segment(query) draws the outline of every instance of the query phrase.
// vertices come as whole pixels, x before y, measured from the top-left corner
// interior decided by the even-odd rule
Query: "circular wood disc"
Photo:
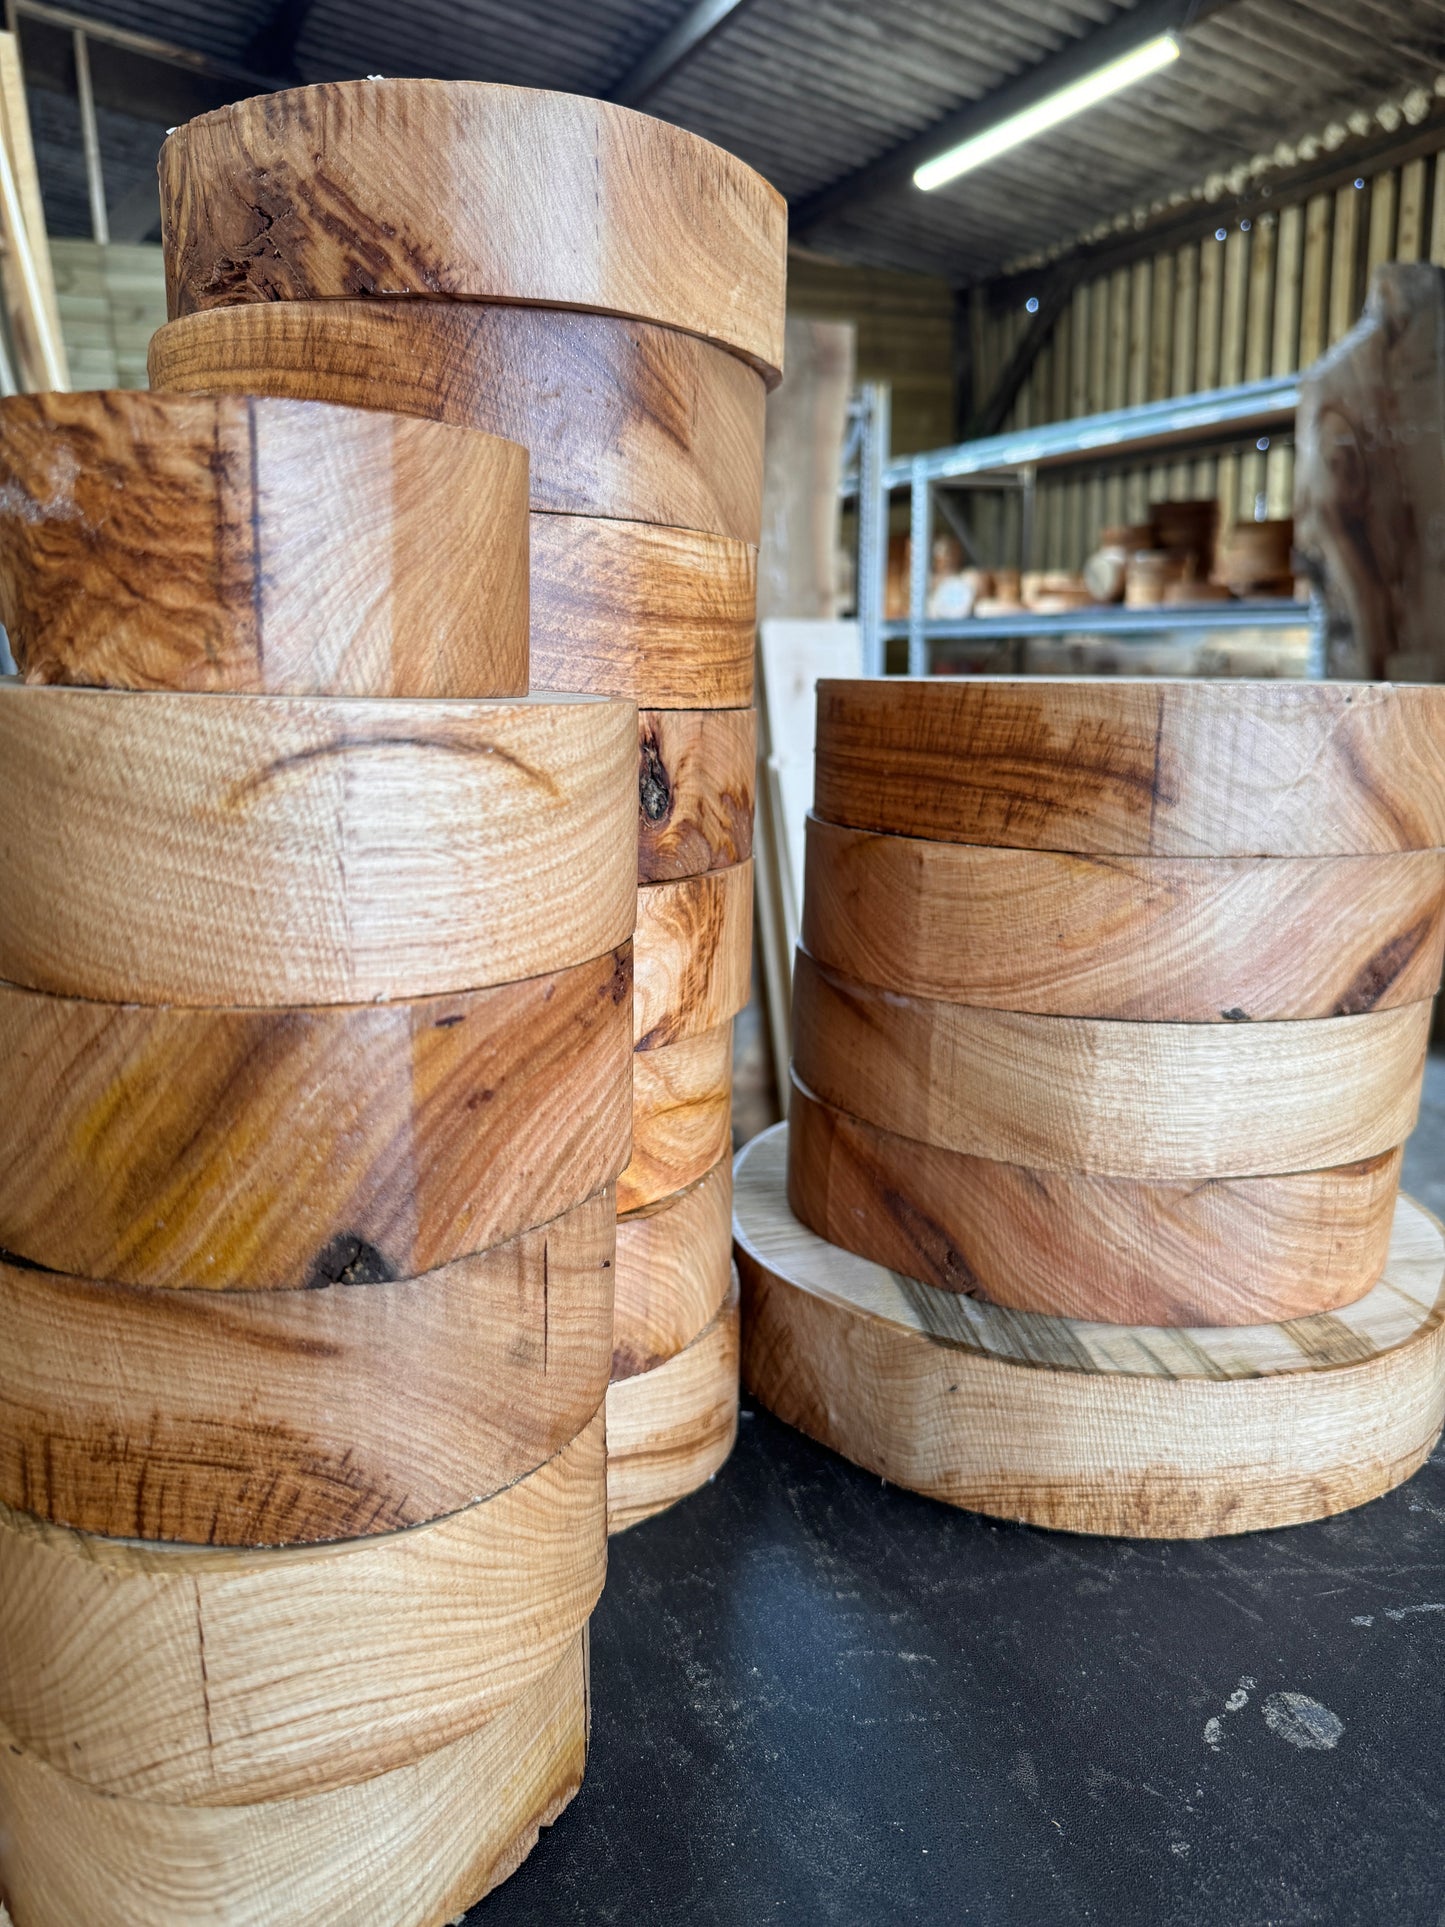
[[[720,1311],[692,1343],[661,1366],[614,1383],[607,1393],[609,1533],[617,1533],[673,1505],[709,1480],[726,1460],[735,1441],[738,1421],[739,1323],[737,1273],[732,1271],[728,1295]]]
[[[411,1531],[323,1547],[258,1550],[199,1549],[96,1538],[0,1511],[0,1720],[21,1746],[59,1770],[107,1793],[169,1804],[225,1807],[296,1796],[361,1781],[426,1755],[485,1724],[560,1661],[597,1603],[605,1567],[605,1420],[601,1409],[576,1439],[540,1468],[490,1499]]]
[[[115,1001],[237,1006],[392,1001],[519,980],[596,958],[627,940],[635,917],[636,721],[626,704],[553,696],[500,704],[117,692],[30,687],[0,680],[0,977],[40,990]]]
[[[656,1369],[691,1343],[718,1312],[730,1286],[732,1167],[725,1156],[705,1177],[687,1190],[619,1219],[616,1229],[616,1278],[611,1376],[614,1382]]]
[[[675,327],[723,343],[776,379],[782,365],[787,210],[781,195],[735,157],[677,126],[593,98],[463,81],[390,79],[325,84],[244,100],[193,120],[170,135],[160,153],[160,185],[170,314],[250,302],[396,295],[483,298],[614,313]]]
[[[978,1511],[1046,1527],[1139,1537],[1194,1537],[1271,1528],[1337,1513],[1407,1479],[1429,1454],[1445,1413],[1445,1236],[1436,1220],[1404,1196],[1399,1201],[1385,1274],[1365,1299],[1331,1314],[1281,1324],[1173,1331],[1083,1323],[1010,1311],[929,1287],[827,1244],[792,1218],[784,1197],[787,1125],[750,1141],[737,1161],[734,1232],[746,1303],[744,1377],[752,1392],[778,1416],[890,1482]]]
[[[579,1789],[586,1763],[589,1717],[586,1634],[570,1643],[560,1662],[487,1725],[416,1761],[344,1788],[252,1805],[198,1808],[113,1798],[55,1771],[0,1730],[0,1802],[9,1823],[0,1832],[0,1884],[26,1927],[69,1927],[102,1920],[109,1927],[275,1927],[284,1922],[388,1922],[390,1927],[429,1927],[454,1919],[513,1872]]]
[[[391,1533],[456,1512],[534,1472],[582,1430],[605,1396],[611,1358],[615,1201],[609,1189],[550,1224],[417,1278],[285,1292],[198,1294],[96,1282],[0,1261],[0,1500],[54,1522],[110,1536],[234,1546],[302,1544]]]
[[[150,339],[149,372],[152,389],[220,394],[264,394],[390,410],[487,431],[522,444],[531,456],[531,505],[538,510],[666,524],[757,542],[760,537],[764,388],[759,374],[732,353],[677,330],[571,310],[475,302],[372,298],[367,300],[291,301],[216,308],[167,324]]]
[[[411,1277],[554,1218],[614,1179],[627,1159],[630,1125],[630,959],[628,947],[551,976],[409,1003],[231,1010],[85,1002],[0,985],[0,1112],[10,1120],[11,1155],[0,1161],[0,1250],[63,1273],[148,1286],[262,1291]]]
[[[639,712],[639,881],[647,883],[691,876],[745,862],[752,854],[757,752],[755,709],[677,711],[647,710]]]
[[[662,1200],[698,1181],[731,1149],[732,1024],[730,1020],[703,1034],[633,1054],[632,1159],[617,1181],[617,1205],[621,1215]]]
[[[1098,858],[931,841],[847,829],[809,818],[802,940],[819,963],[888,991],[972,1005],[1063,1016],[1192,1022],[1297,1019],[1349,1014],[1428,1000],[1438,987],[1445,936],[1445,853],[1424,851],[1354,858]]]
[[[727,1023],[746,1004],[750,992],[752,947],[753,865],[750,860],[732,867],[674,881],[647,884],[639,887],[635,938],[634,1041],[640,1052],[663,1047]]]
[[[719,536],[640,523],[534,513],[531,519],[531,677],[534,690],[580,690],[625,698],[646,709],[746,708],[753,702],[757,548]]]
[[[527,450],[516,443],[397,415],[293,401],[111,392],[24,394],[0,401],[0,612],[19,671],[29,683],[276,694],[486,698],[525,695],[528,688]]]
[[[1253,1324],[1306,1316],[1356,1301],[1375,1285],[1385,1261],[1401,1164],[1400,1150],[1334,1169],[1262,1177],[1162,1183],[1041,1171],[928,1146],[874,1127],[817,1100],[795,1078],[789,1108],[789,1206],[799,1220],[830,1242],[931,1285],[1020,1310],[1136,1325]]]
[[[955,679],[826,680],[819,682],[815,806],[819,816],[850,827],[969,843],[1123,856],[1323,856],[1436,848],[1445,842],[1445,688],[1347,683],[972,677]]]
[[[1170,1180],[1292,1173],[1354,1162],[1396,1149],[1415,1126],[1431,1013],[1430,1003],[1299,1023],[1169,1024],[1038,1016],[897,996],[826,970],[800,949],[794,974],[794,1061],[798,1077],[823,1101],[888,1131],[954,1151],[1050,1171]]]

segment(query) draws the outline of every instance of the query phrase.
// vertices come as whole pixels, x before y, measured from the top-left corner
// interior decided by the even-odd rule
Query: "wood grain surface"
[[[776,379],[782,363],[787,204],[762,178],[729,153],[671,124],[593,98],[469,82],[390,79],[325,84],[244,100],[198,118],[173,132],[160,151],[161,203],[170,314],[250,302],[398,295],[476,298],[609,312],[676,328],[723,343]]]
[[[457,1917],[512,1873],[580,1788],[586,1761],[590,1717],[585,1634],[571,1643],[558,1664],[487,1725],[414,1762],[344,1788],[258,1804],[221,1807],[178,1807],[107,1796],[59,1773],[0,1732],[0,1802],[9,1823],[0,1831],[0,1881],[26,1927],[67,1927],[104,1922],[106,1927],[281,1927],[281,1923],[345,1923],[345,1927],[436,1927]]]
[[[349,1785],[420,1758],[482,1726],[557,1665],[576,1640],[600,1593],[605,1564],[605,1419],[601,1409],[575,1440],[539,1469],[495,1496],[435,1523],[382,1537],[322,1547],[248,1551],[170,1547],[79,1534],[6,1510],[0,1516],[0,1720],[19,1745],[73,1778],[110,1794],[187,1806],[239,1806]]]
[[[710,1479],[726,1460],[735,1441],[738,1421],[739,1347],[739,1298],[735,1271],[724,1304],[711,1323],[682,1351],[658,1367],[614,1383],[607,1393],[609,1533],[618,1533],[675,1504]]]
[[[1290,1173],[1350,1163],[1398,1148],[1415,1124],[1431,1013],[1430,1003],[1299,1023],[1167,1024],[1039,1016],[897,996],[826,970],[800,949],[794,974],[794,1062],[798,1077],[821,1099],[885,1130],[946,1149],[1049,1171],[1168,1180]]]
[[[794,1079],[789,1102],[788,1205],[799,1220],[828,1241],[929,1285],[1019,1310],[1132,1325],[1227,1325],[1265,1323],[1323,1312],[1358,1300],[1374,1285],[1384,1266],[1401,1165],[1399,1150],[1343,1167],[1264,1177],[1163,1182],[1046,1172],[930,1146],[884,1131],[822,1103]]]
[[[577,311],[474,302],[374,298],[275,302],[209,309],[165,325],[150,340],[149,372],[152,389],[280,396],[391,410],[488,431],[523,444],[531,458],[531,505],[538,510],[666,524],[757,543],[760,533],[764,386],[757,372],[732,353],[677,330]]]
[[[619,1215],[662,1200],[698,1181],[729,1151],[731,1138],[732,1026],[730,1021],[702,1034],[634,1054],[632,1148],[630,1161],[616,1183]]]
[[[302,1544],[381,1535],[436,1520],[499,1492],[550,1459],[584,1428],[606,1394],[612,1349],[615,1201],[609,1189],[546,1226],[413,1279],[357,1284],[347,1280],[308,1291],[200,1294],[95,1282],[0,1261],[0,1501],[41,1518],[112,1537],[235,1546]]]
[[[0,1161],[0,1250],[60,1272],[147,1286],[261,1291],[412,1277],[552,1219],[612,1181],[627,1160],[630,1126],[631,968],[628,947],[556,974],[420,1002],[241,1010],[109,1004],[51,996],[0,983],[0,1114],[9,1117],[10,1155]]]
[[[1366,1298],[1337,1312],[1280,1324],[1175,1331],[1084,1323],[1011,1311],[919,1284],[826,1243],[793,1219],[784,1198],[787,1125],[747,1144],[737,1163],[734,1234],[744,1291],[744,1380],[779,1417],[889,1481],[986,1514],[1072,1531],[1145,1537],[1196,1537],[1271,1528],[1341,1512],[1397,1485],[1422,1463],[1439,1435],[1445,1403],[1445,1238],[1436,1219],[1402,1196],[1384,1276]]]
[[[634,943],[634,1041],[638,1051],[650,1051],[711,1030],[728,1021],[746,1004],[751,989],[753,865],[751,860],[731,867],[673,881],[639,886]]]
[[[686,1190],[619,1219],[616,1231],[616,1278],[611,1376],[614,1382],[658,1367],[690,1344],[717,1314],[728,1291],[731,1272],[732,1167],[726,1155],[706,1176]]]
[[[1430,851],[1338,858],[1101,858],[934,841],[844,829],[811,817],[808,826],[802,941],[820,963],[883,989],[977,1006],[1066,1016],[1195,1022],[1294,1019],[1350,1014],[1428,1000],[1439,985],[1445,934],[1445,853]]]
[[[531,672],[533,689],[582,691],[625,698],[645,709],[745,708],[753,702],[757,548],[722,537],[683,529],[572,515],[534,515],[531,519]]]
[[[0,978],[38,989],[105,1000],[208,1005],[296,1005],[414,998],[518,980],[600,957],[629,937],[635,913],[636,720],[627,704],[551,696],[508,702],[426,702],[113,692],[0,684]]]
[[[752,853],[757,757],[757,713],[755,709],[644,711],[639,711],[639,881],[647,883],[694,875],[743,863]]]
[[[311,695],[486,698],[525,695],[528,688],[527,450],[516,443],[398,415],[296,401],[106,392],[14,395],[0,402],[0,612],[16,663],[26,681],[125,688]]]
[[[1445,688],[1332,683],[1027,678],[819,682],[815,808],[821,817],[851,827],[969,843],[1121,856],[1297,856],[1375,854],[1445,845]]]

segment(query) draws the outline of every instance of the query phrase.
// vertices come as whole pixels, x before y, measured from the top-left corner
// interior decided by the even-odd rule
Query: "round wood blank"
[[[488,431],[523,444],[531,458],[531,505],[538,510],[667,524],[757,542],[760,537],[764,388],[758,373],[732,353],[677,330],[576,311],[473,302],[373,298],[241,305],[196,312],[161,328],[150,340],[149,373],[153,390],[282,396],[383,409]]]
[[[18,1744],[68,1775],[109,1793],[170,1804],[229,1807],[348,1785],[417,1759],[477,1729],[558,1663],[587,1621],[601,1588],[605,1564],[605,1417],[601,1409],[580,1435],[541,1468],[488,1500],[406,1532],[323,1547],[249,1551],[146,1545],[78,1534],[5,1510],[0,1515],[0,1720]]]
[[[631,1159],[616,1183],[619,1215],[657,1202],[701,1179],[730,1149],[732,1065],[732,1027],[730,1019],[715,1029],[673,1043],[633,1054],[633,1114]]]
[[[706,1482],[726,1460],[735,1441],[738,1421],[739,1323],[737,1276],[733,1271],[727,1299],[714,1319],[691,1344],[663,1365],[614,1383],[607,1393],[609,1533],[618,1533],[676,1503]]]
[[[619,1219],[616,1230],[616,1278],[611,1376],[614,1382],[656,1369],[691,1343],[718,1312],[730,1286],[732,1167],[725,1156],[704,1178],[686,1190]]]
[[[463,81],[388,79],[317,85],[236,103],[193,120],[173,133],[161,148],[160,181],[170,314],[250,302],[396,295],[478,298],[609,312],[664,324],[715,340],[756,362],[772,380],[782,368],[787,204],[761,177],[730,154],[667,122],[591,98]]]
[[[799,1219],[828,1241],[939,1288],[1020,1310],[1129,1324],[1174,1326],[1254,1324],[1309,1315],[1354,1302],[1374,1286],[1385,1261],[1401,1164],[1398,1150],[1343,1167],[1277,1176],[1163,1183],[1046,1172],[929,1146],[874,1127],[820,1102],[794,1079],[789,1110],[789,1206]]]
[[[646,709],[745,708],[753,702],[757,548],[724,537],[641,523],[534,513],[531,518],[531,675],[534,690],[582,690],[626,699]]]
[[[177,1807],[101,1795],[26,1752],[0,1729],[0,1801],[9,1822],[0,1833],[0,1883],[26,1927],[69,1927],[102,1920],[109,1927],[276,1927],[280,1922],[344,1922],[361,1927],[429,1927],[454,1919],[511,1874],[580,1788],[587,1755],[589,1712],[586,1634],[570,1644],[559,1664],[484,1727],[412,1763],[342,1789],[253,1805]]]
[[[519,980],[596,958],[627,940],[635,917],[636,723],[626,704],[552,696],[500,704],[110,692],[0,683],[0,978],[58,994],[159,1003],[268,1006],[406,999]]]
[[[756,774],[756,709],[678,711],[646,710],[639,712],[639,881],[646,883],[691,876],[741,863],[751,857]]]
[[[396,415],[300,402],[111,391],[13,396],[0,403],[0,617],[26,681],[126,688],[312,695],[485,698],[525,695],[528,687],[527,451],[515,443]]]
[[[1293,1019],[1349,1014],[1428,1000],[1438,987],[1445,936],[1445,853],[1430,851],[1352,858],[1096,858],[950,843],[852,830],[809,818],[802,940],[817,961],[850,977],[891,991],[971,1005],[1064,1016],[1196,1022]]]
[[[1445,688],[1360,683],[1020,678],[826,680],[819,682],[815,805],[818,816],[849,827],[978,844],[1123,856],[1295,856],[1373,854],[1445,845]]]
[[[1354,1162],[1396,1149],[1415,1126],[1431,1011],[1429,1002],[1352,1016],[1270,1024],[1164,1024],[1040,1016],[901,997],[826,971],[800,949],[794,977],[794,1061],[798,1077],[821,1099],[885,1130],[954,1151],[1050,1171],[1170,1180],[1291,1173]]]
[[[678,1042],[729,1021],[747,1002],[750,990],[752,947],[753,864],[750,860],[732,867],[674,881],[649,884],[639,887],[635,936],[634,1037],[637,1050],[649,1050]]]
[[[1270,1528],[1326,1516],[1363,1502],[1406,1479],[1429,1455],[1445,1414],[1445,1237],[1437,1221],[1407,1198],[1400,1198],[1385,1275],[1366,1297],[1341,1311],[1282,1324],[1178,1331],[1081,1323],[1006,1310],[920,1284],[826,1243],[794,1220],[785,1202],[786,1125],[749,1142],[737,1160],[734,1232],[746,1303],[744,1377],[752,1392],[781,1418],[885,1479],[960,1506],[1051,1528],[1142,1537],[1197,1537]]]
[[[628,947],[552,976],[409,1003],[238,1010],[108,1004],[55,997],[0,984],[0,1113],[9,1119],[13,1153],[0,1162],[0,1249],[59,1272],[149,1286],[259,1291],[411,1277],[554,1218],[614,1179],[627,1159],[630,1127],[630,958]]]
[[[0,1261],[0,1500],[51,1521],[110,1536],[234,1546],[302,1544],[391,1533],[457,1512],[534,1471],[581,1432],[605,1395],[611,1362],[615,1203],[610,1189],[544,1227],[415,1279],[383,1283],[338,1283],[312,1291],[198,1294],[93,1282]]]

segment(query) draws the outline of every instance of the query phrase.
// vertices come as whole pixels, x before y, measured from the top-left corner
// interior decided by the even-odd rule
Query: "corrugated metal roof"
[[[1188,31],[1181,60],[1124,95],[934,195],[906,186],[849,207],[809,233],[809,245],[853,261],[926,270],[963,283],[1030,254],[1056,247],[1111,216],[1177,191],[1413,83],[1428,86],[1445,62],[1445,0],[1234,0]],[[1107,0],[1005,0],[751,0],[647,101],[646,107],[742,155],[794,201],[815,193],[1126,10]],[[373,0],[314,0],[294,46],[294,66],[304,78],[429,73],[606,94],[687,10],[688,0],[558,0],[529,8],[508,0],[414,0],[402,7]],[[267,26],[283,10],[267,0],[83,0],[87,14],[220,57],[266,68]],[[33,105],[46,205],[58,233],[88,231],[73,108],[36,90]],[[143,180],[158,131],[154,122],[107,113],[101,137],[111,202]],[[94,47],[92,68],[103,68],[107,50]]]

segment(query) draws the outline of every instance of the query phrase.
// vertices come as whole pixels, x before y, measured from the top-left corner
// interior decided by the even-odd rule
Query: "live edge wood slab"
[[[787,204],[764,180],[735,157],[678,127],[596,99],[471,82],[393,79],[324,84],[248,99],[193,120],[170,135],[160,154],[160,186],[170,314],[245,303],[351,297],[475,298],[613,313],[662,324],[723,343],[776,380],[782,364]]]
[[[1410,1476],[1430,1453],[1445,1413],[1445,1236],[1435,1218],[1401,1196],[1384,1275],[1365,1299],[1330,1314],[1273,1325],[1168,1331],[1076,1322],[1010,1311],[920,1284],[826,1243],[794,1220],[784,1197],[787,1125],[747,1144],[736,1163],[734,1234],[744,1290],[744,1382],[776,1415],[885,1479],[959,1506],[1046,1527],[1114,1535],[1187,1538],[1271,1528],[1330,1515],[1373,1498]]]
[[[418,702],[38,688],[0,680],[0,977],[38,990],[115,1001],[242,1006],[391,1001],[515,981],[603,956],[630,937],[636,903],[637,721],[629,704],[555,695],[501,702]]]
[[[307,1291],[198,1294],[96,1282],[0,1261],[0,1501],[37,1517],[111,1537],[233,1546],[295,1545],[389,1534],[460,1511],[534,1472],[583,1430],[605,1396],[613,1349],[614,1197],[608,1189],[548,1225],[414,1279],[365,1283],[348,1280]]]
[[[732,1168],[725,1156],[703,1179],[679,1193],[626,1215],[617,1222],[612,1377],[615,1381],[655,1369],[689,1345],[718,1313],[730,1287]]]
[[[648,884],[639,888],[635,937],[634,1036],[638,1051],[653,1050],[717,1027],[735,1016],[747,1002],[750,988],[752,946],[753,866],[751,861],[673,881]]]
[[[756,769],[756,709],[703,710],[644,710],[639,713],[639,881],[645,883],[691,876],[745,862],[752,854]]]
[[[829,1242],[930,1285],[1018,1310],[1135,1325],[1212,1326],[1266,1323],[1324,1312],[1358,1300],[1377,1282],[1385,1262],[1401,1166],[1398,1149],[1343,1167],[1261,1177],[1157,1182],[1046,1171],[937,1148],[885,1131],[823,1103],[794,1078],[789,1107],[788,1203],[796,1218]]]
[[[1445,688],[1337,683],[1028,678],[822,680],[819,684],[815,806],[818,816],[849,827],[968,843],[1113,856],[1295,856],[1366,855],[1445,846]]]
[[[408,697],[524,696],[528,687],[527,451],[516,443],[399,415],[295,401],[107,391],[18,395],[0,401],[0,616],[25,680],[137,689]]]
[[[1302,1019],[1395,1007],[1431,998],[1439,984],[1445,933],[1445,853],[1419,850],[1372,857],[1252,858],[1095,857],[971,845],[847,829],[809,817],[802,941],[818,962],[884,990],[966,1004],[1062,1016],[1191,1022]]]
[[[97,1003],[0,986],[0,1114],[8,1119],[11,1152],[0,1164],[0,1251],[57,1271],[145,1286],[266,1291],[412,1277],[552,1219],[611,1182],[628,1159],[631,1106],[632,997],[629,946],[571,969],[491,988],[410,1002],[244,1010]]]
[[[483,1726],[561,1662],[578,1637],[600,1593],[605,1565],[605,1421],[601,1409],[576,1438],[544,1465],[496,1495],[436,1522],[389,1535],[319,1547],[248,1550],[205,1549],[96,1538],[0,1510],[0,1721],[16,1744],[71,1778],[111,1795],[186,1806],[223,1807],[288,1799],[360,1782],[427,1756]]]
[[[794,976],[794,1064],[800,1080],[825,1102],[898,1135],[954,1151],[1049,1171],[1168,1180],[1294,1173],[1376,1157],[1403,1144],[1416,1119],[1431,1013],[1430,1003],[1302,1022],[1173,1024],[1040,1016],[897,996],[826,970],[800,949]]]
[[[354,1927],[443,1927],[510,1875],[580,1788],[586,1761],[590,1717],[586,1633],[569,1644],[560,1662],[485,1726],[420,1759],[344,1788],[255,1804],[181,1808],[101,1794],[45,1764],[0,1729],[0,1802],[9,1823],[0,1830],[0,1885],[24,1927],[74,1927],[85,1921],[113,1927],[297,1927],[320,1921]]]
[[[152,389],[217,394],[258,394],[383,409],[486,431],[524,445],[530,456],[530,503],[535,510],[671,525],[757,543],[760,538],[764,387],[758,373],[728,351],[677,330],[578,311],[474,302],[373,298],[265,303],[206,310],[165,325],[150,340],[149,376]]]
[[[726,1299],[715,1317],[688,1346],[660,1366],[614,1383],[607,1393],[609,1532],[615,1534],[675,1504],[710,1478],[723,1465],[735,1442],[738,1422],[739,1346],[739,1298],[735,1272]]]

